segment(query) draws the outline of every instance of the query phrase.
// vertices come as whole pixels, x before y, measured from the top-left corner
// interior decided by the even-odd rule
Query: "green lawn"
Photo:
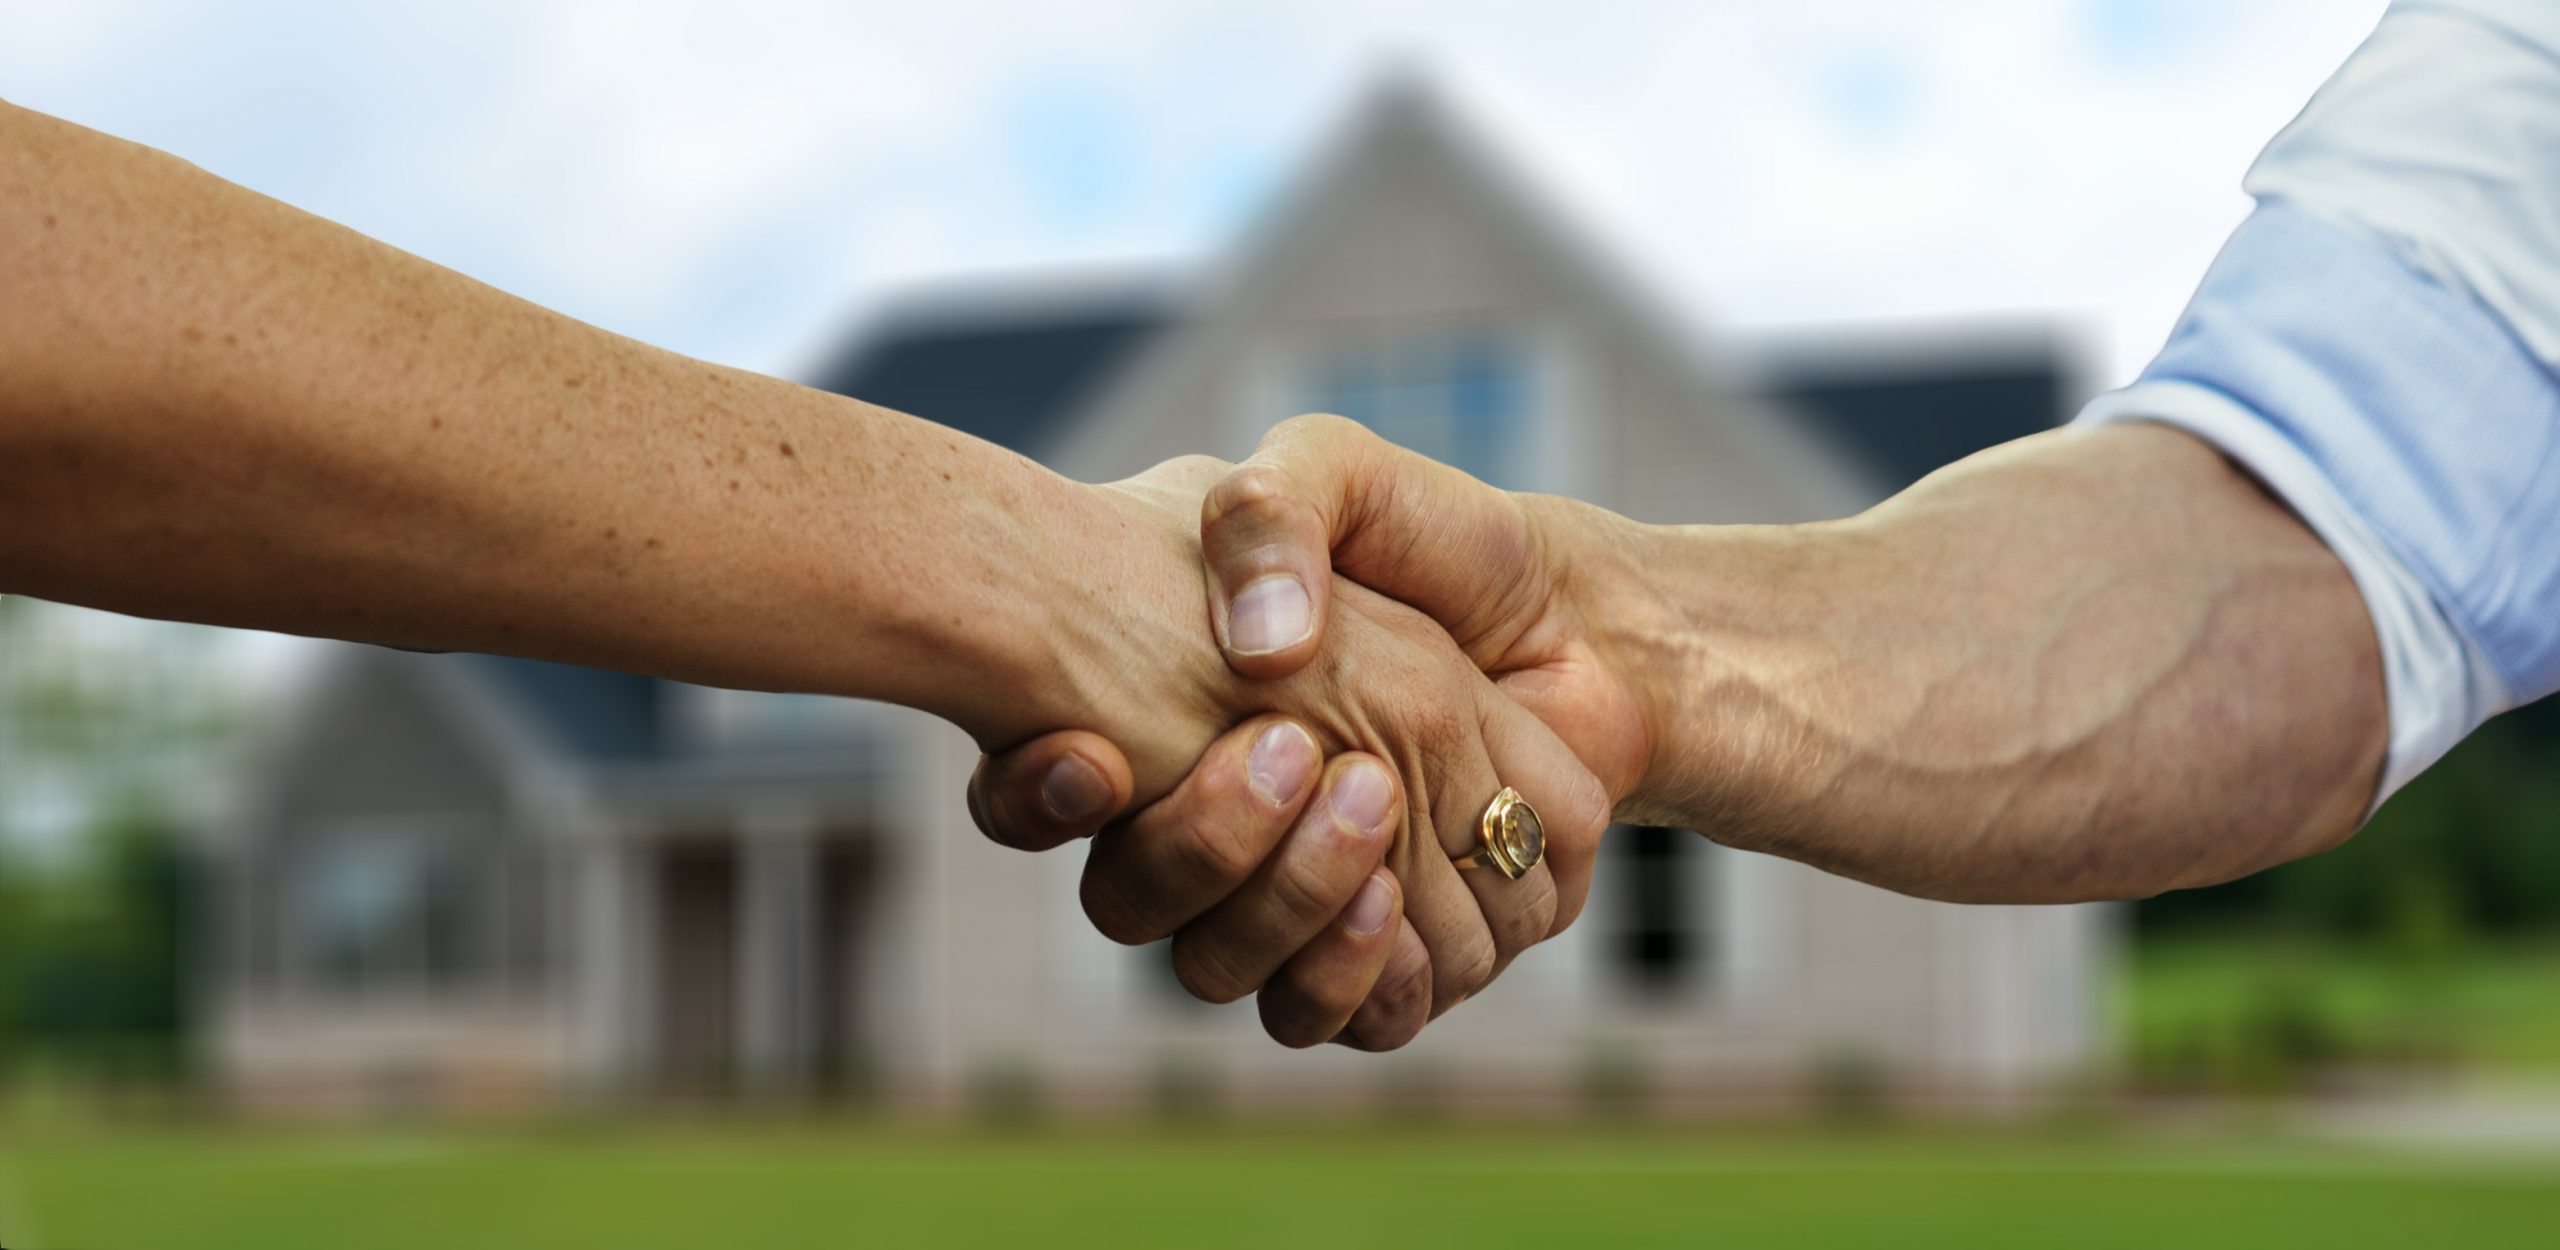
[[[543,1247],[970,1246],[1244,1247],[1443,1246],[1572,1250],[1591,1245],[2074,1247],[2549,1247],[2560,1224],[2560,1160],[2397,1157],[2337,1147],[2029,1132],[1889,1131],[1851,1137],[1811,1132],[1449,1128],[1226,1130],[1179,1135],[1073,1130],[1014,1137],[892,1128],[712,1128],[474,1136],[76,1130],[0,1140],[0,1241],[75,1249]]]

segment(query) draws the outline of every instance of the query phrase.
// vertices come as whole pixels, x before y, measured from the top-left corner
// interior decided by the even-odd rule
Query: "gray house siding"
[[[243,971],[252,984],[327,996],[307,958],[295,958],[287,929],[308,924],[309,882],[320,850],[353,829],[400,826],[431,827],[450,844],[463,889],[473,898],[501,903],[469,908],[459,951],[459,991],[540,993],[554,943],[550,930],[551,865],[548,849],[517,821],[495,749],[471,742],[468,730],[433,691],[390,671],[404,657],[357,655],[323,691],[269,796],[265,834],[244,846],[240,864]]]

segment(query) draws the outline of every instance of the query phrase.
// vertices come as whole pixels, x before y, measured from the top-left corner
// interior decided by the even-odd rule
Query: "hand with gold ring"
[[[1458,588],[1502,584],[1540,572],[1524,558],[1530,547],[1507,495],[1426,460],[1401,452],[1417,482],[1438,487],[1430,472],[1452,475],[1451,490],[1412,495],[1409,506],[1438,510],[1412,560],[1434,559],[1453,590],[1411,598],[1508,701],[1529,709],[1599,776],[1602,814],[1593,820],[1578,785],[1557,793],[1520,771],[1441,773],[1433,806],[1460,789],[1470,796],[1458,820],[1441,820],[1436,864],[1411,837],[1398,878],[1418,936],[1428,948],[1430,1017],[1474,994],[1525,948],[1558,932],[1577,916],[1586,897],[1606,808],[1625,792],[1644,741],[1626,702],[1577,651],[1547,654],[1545,633],[1488,612],[1473,620],[1455,610]],[[1330,640],[1335,596],[1347,590],[1365,604],[1377,597],[1324,571],[1326,521],[1309,515],[1311,536],[1274,535],[1262,504],[1295,504],[1315,490],[1261,491],[1264,476],[1228,474],[1204,503],[1203,551],[1209,565],[1213,623],[1228,663],[1246,676],[1275,681],[1336,661]],[[1283,854],[1285,825],[1225,774],[1239,752],[1222,742],[1169,798],[1107,827],[1088,866],[1087,887],[1129,898],[1164,897],[1168,916],[1306,909],[1308,894],[1279,874],[1237,872],[1212,881],[1180,872],[1198,843],[1243,844],[1239,859]],[[1265,1026],[1285,1041],[1306,1041],[1330,1018],[1352,1024],[1331,1040],[1372,1050],[1403,1045],[1426,1019],[1413,1009],[1415,952],[1401,947],[1370,984],[1319,959],[1260,949],[1272,939],[1177,919],[1163,929],[1174,934],[1177,961],[1274,969],[1263,992]],[[1117,747],[1096,735],[1070,732],[1036,739],[986,762],[975,787],[984,827],[1001,842],[1044,845],[1093,832],[1121,814],[1119,800],[1061,819],[1042,795],[1052,777],[1120,775]],[[1254,586],[1275,551],[1311,559],[1325,589],[1314,605],[1274,603]],[[1340,468],[1284,441],[1303,421],[1280,426],[1258,464],[1284,452],[1291,466],[1332,473]],[[1350,886],[1336,892],[1344,917],[1317,940],[1339,946],[1348,939]],[[1314,641],[1315,612],[1328,621],[1322,658]],[[1356,1007],[1336,1014],[1307,1005],[1347,1001]],[[1366,477],[1323,496],[1347,497]]]
[[[1425,1021],[1480,989],[1511,959],[1573,919],[1587,890],[1590,853],[1609,817],[1608,795],[1563,742],[1483,675],[1444,629],[1411,607],[1347,582],[1329,587],[1328,644],[1322,659],[1284,677],[1249,679],[1228,670],[1199,622],[1198,523],[1204,492],[1233,466],[1197,459],[1172,462],[1105,491],[1129,508],[1125,533],[1150,534],[1192,563],[1175,605],[1169,585],[1123,572],[1111,593],[1057,617],[1080,634],[1112,639],[1129,658],[1124,675],[1104,671],[1092,724],[1114,727],[1109,735],[1057,732],[990,758],[972,787],[972,813],[995,841],[1034,849],[1091,834],[1082,902],[1098,930],[1123,943],[1173,938],[1173,965],[1187,990],[1214,1003],[1260,994],[1267,1030],[1292,1045],[1334,1040],[1376,1049],[1402,1045]],[[1543,837],[1558,848],[1514,877],[1461,870],[1457,861],[1479,849],[1486,804],[1507,786],[1537,799]],[[1377,897],[1366,881],[1382,863],[1401,925],[1386,939],[1357,923]],[[1249,721],[1199,753],[1202,722]],[[1136,784],[1179,758],[1171,788]],[[1197,650],[1208,671],[1155,661]],[[1149,796],[1134,815],[1117,818],[1133,793]],[[1154,562],[1123,559],[1115,567],[1136,571]],[[1079,635],[1067,650],[1096,650]]]

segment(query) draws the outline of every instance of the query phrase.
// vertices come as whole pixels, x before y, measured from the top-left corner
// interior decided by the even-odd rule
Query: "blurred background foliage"
[[[204,784],[240,749],[243,720],[210,632],[136,622],[103,631],[89,627],[102,617],[0,596],[0,785],[13,801],[0,805],[0,1076],[40,1069],[93,1078],[118,1089],[179,1084],[190,1049],[192,961],[204,948],[195,933],[193,871],[181,828],[203,806]]]
[[[2209,889],[2178,892],[2145,902],[2135,911],[2144,938],[2214,934],[2281,934],[2355,941],[2386,941],[2414,952],[2471,937],[2514,939],[2560,935],[2560,707],[2545,701],[2493,720],[2385,805],[2361,834],[2335,851]]]
[[[2276,1094],[2361,1075],[2488,1069],[2516,1073],[2560,1072],[2560,705],[2547,701],[2495,719],[2386,804],[2364,831],[2339,849],[2220,886],[2169,894],[2134,906],[2133,944],[2119,1009],[2131,1075],[2140,1085],[2175,1090],[2235,1089]]]

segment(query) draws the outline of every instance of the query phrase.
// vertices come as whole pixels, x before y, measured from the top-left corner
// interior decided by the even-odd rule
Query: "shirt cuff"
[[[2474,728],[2508,704],[2504,683],[2482,649],[2453,624],[2418,578],[2372,532],[2309,455],[2253,411],[2212,388],[2178,380],[2152,380],[2099,396],[2083,409],[2072,424],[2094,426],[2128,420],[2151,421],[2181,429],[2217,448],[2283,500],[2346,565],[2368,610],[2382,657],[2391,740],[2381,776],[2366,814],[2439,759]]]

